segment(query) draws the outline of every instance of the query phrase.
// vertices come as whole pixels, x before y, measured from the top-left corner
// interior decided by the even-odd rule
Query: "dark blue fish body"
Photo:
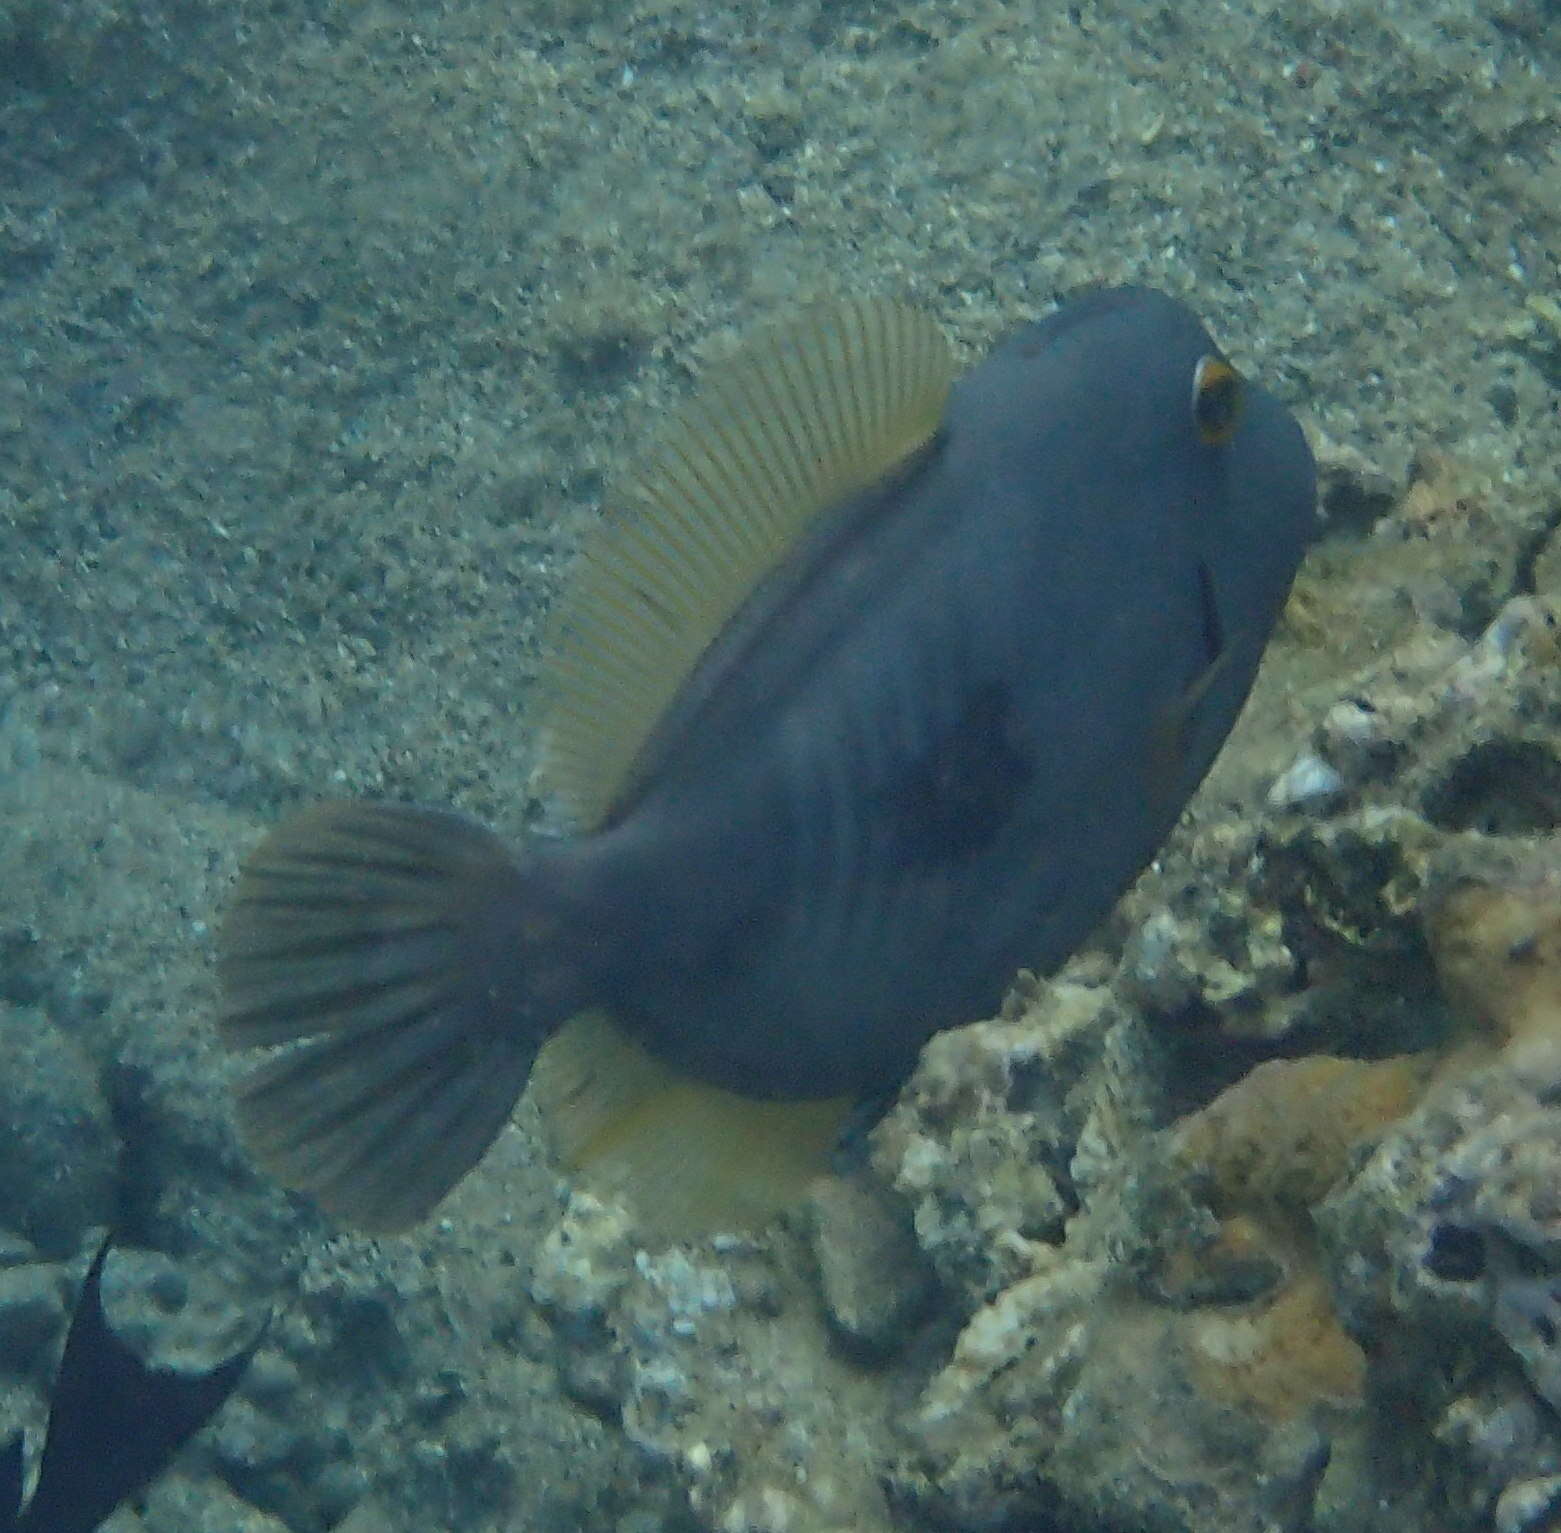
[[[1093,294],[1020,331],[953,385],[937,378],[936,341],[909,311],[853,306],[729,373],[710,404],[693,406],[638,492],[643,512],[589,556],[559,644],[554,780],[579,832],[511,854],[489,832],[449,814],[387,806],[326,806],[280,827],[250,862],[224,939],[225,1031],[234,1046],[278,1048],[242,1090],[251,1142],[280,1173],[359,1223],[396,1228],[425,1211],[492,1141],[531,1072],[573,1164],[598,1168],[608,1188],[678,1209],[679,1228],[736,1218],[735,1161],[785,1161],[792,1120],[759,1111],[764,1102],[845,1103],[891,1091],[934,1030],[992,1013],[1017,968],[1052,969],[1074,950],[1156,851],[1211,763],[1244,701],[1314,525],[1314,466],[1297,423],[1280,402],[1236,375],[1192,313],[1163,294],[1127,289]],[[810,1155],[839,1126],[839,1107],[808,1118]]]
[[[711,695],[686,721],[675,717],[649,785],[594,842],[565,852],[590,864],[623,945],[608,1004],[692,1071],[756,1096],[867,1093],[902,1074],[931,1031],[992,1012],[1018,966],[1051,969],[1080,943],[1159,846],[1234,722],[1313,525],[1311,458],[1291,415],[1248,384],[1242,422],[1228,443],[1200,442],[1191,419],[1194,368],[1215,347],[1188,311],[1156,294],[1111,294],[1027,328],[954,385],[941,432],[912,471],[881,494],[864,496],[808,551],[813,565],[770,598],[739,652],[709,657]]]

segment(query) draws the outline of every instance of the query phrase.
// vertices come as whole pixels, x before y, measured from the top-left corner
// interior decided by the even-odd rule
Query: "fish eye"
[[[1242,380],[1234,368],[1221,357],[1206,354],[1198,361],[1194,374],[1192,409],[1194,424],[1201,442],[1211,445],[1224,445],[1233,438],[1241,413],[1242,399]]]

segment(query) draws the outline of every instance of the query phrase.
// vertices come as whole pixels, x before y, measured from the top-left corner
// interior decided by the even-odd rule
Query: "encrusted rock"
[[[1465,835],[1449,841],[1431,867],[1425,924],[1435,965],[1459,1021],[1439,1068],[1441,1080],[1317,1212],[1332,1279],[1348,1328],[1367,1345],[1379,1398],[1413,1399],[1445,1451],[1441,1481],[1445,1499],[1478,1505],[1504,1486],[1495,1521],[1504,1528],[1544,1527],[1545,1482],[1561,1468],[1561,1449],[1546,1422],[1561,1403],[1561,1107],[1561,849],[1552,838],[1518,844]]]
[[[1464,837],[1449,845],[1435,867],[1427,904],[1427,925],[1438,974],[1449,999],[1468,1021],[1482,1029],[1492,1047],[1534,1046],[1543,1052],[1561,1033],[1561,840],[1550,836],[1536,843]]]
[[[60,1269],[49,1265],[29,1265],[0,1269],[0,1356],[5,1374],[39,1376],[45,1373],[45,1353],[64,1327],[65,1310]]]
[[[874,1132],[874,1163],[911,1205],[916,1237],[945,1284],[972,1303],[988,1298],[1008,1284],[1046,1265],[1075,1203],[1069,1169],[1081,1130],[1094,1104],[1089,1064],[1100,1057],[1112,1018],[1105,990],[1058,984],[1040,986],[1014,1017],[941,1033],[930,1042],[894,1109]]]
[[[49,1257],[73,1256],[88,1230],[109,1223],[115,1216],[119,1147],[112,1117],[88,1061],[43,1010],[0,1006],[0,1167],[0,1225],[24,1237]]]
[[[1550,1533],[1561,1521],[1561,1475],[1549,1475],[1512,1483],[1508,1486],[1497,1501],[1493,1522],[1495,1533]]]
[[[629,1281],[634,1244],[631,1221],[620,1207],[603,1204],[584,1191],[573,1194],[564,1216],[540,1245],[529,1287],[534,1300],[554,1317],[562,1384],[573,1397],[594,1410],[613,1411],[620,1407],[627,1387],[626,1361],[608,1320],[611,1308]]]
[[[1207,1107],[1180,1123],[1172,1139],[1176,1155],[1191,1171],[1207,1175],[1217,1210],[1256,1209],[1291,1217],[1304,1214],[1341,1180],[1353,1149],[1402,1117],[1415,1104],[1432,1070],[1429,1060],[1411,1056],[1372,1061],[1318,1055],[1261,1063]]]

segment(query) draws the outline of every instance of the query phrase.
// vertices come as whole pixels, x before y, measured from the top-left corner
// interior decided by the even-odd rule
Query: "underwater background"
[[[159,1360],[205,1366],[277,1315],[234,1400],[113,1530],[603,1529],[616,1533],[876,1533],[880,1530],[1541,1530],[1561,1515],[1561,539],[1561,12],[1551,0],[1209,5],[458,0],[410,7],[367,0],[0,0],[0,1432],[40,1433],[72,1295],[107,1225],[118,1231],[103,1297],[118,1329]],[[822,297],[896,295],[930,312],[971,362],[1008,328],[1091,282],[1144,282],[1191,303],[1237,361],[1300,413],[1321,465],[1325,524],[1238,731],[1161,859],[1060,976],[1019,984],[1000,1018],[939,1037],[873,1139],[870,1173],[828,1185],[764,1236],[647,1251],[622,1212],[566,1187],[538,1151],[528,1111],[429,1224],[397,1240],[352,1239],[254,1172],[236,1142],[213,1025],[212,931],[240,857],[284,810],[326,795],[450,802],[513,833],[534,819],[529,698],[539,622],[612,477],[734,336]]]

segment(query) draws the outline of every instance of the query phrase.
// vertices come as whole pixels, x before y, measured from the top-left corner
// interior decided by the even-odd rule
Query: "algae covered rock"
[[[1473,1520],[1497,1515],[1499,1526],[1534,1527],[1527,1510],[1547,1499],[1533,1490],[1561,1466],[1561,1447],[1550,1423],[1561,1404],[1561,1185],[1561,950],[1557,944],[1561,850],[1551,839],[1524,844],[1463,837],[1439,858],[1427,904],[1427,928],[1439,972],[1464,1025],[1463,1035],[1441,1064],[1441,1081],[1317,1213],[1342,1316],[1372,1360],[1373,1393],[1385,1400],[1414,1401],[1413,1413],[1400,1425],[1401,1462],[1389,1456],[1384,1481],[1407,1497],[1416,1480],[1410,1461],[1416,1439],[1435,1452],[1445,1500]]]
[[[794,1243],[768,1244],[727,1236],[701,1246],[644,1250],[623,1210],[576,1191],[538,1254],[528,1287],[552,1323],[554,1357],[564,1386],[584,1407],[616,1424],[635,1447],[647,1482],[682,1489],[700,1526],[743,1533],[776,1530],[888,1529],[888,1512],[875,1470],[885,1453],[888,1425],[874,1405],[877,1387],[855,1344],[845,1351],[829,1346],[817,1305],[816,1271]]]
[[[1561,823],[1561,746],[1547,722],[1558,705],[1557,617],[1549,600],[1522,595],[1508,602],[1473,641],[1423,625],[1323,700],[1308,742],[1290,761],[1326,769],[1330,790],[1320,798],[1271,797],[1265,813],[1197,825],[1159,876],[1146,877],[1123,905],[1131,922],[1117,984],[1154,1019],[1276,1045],[1285,1052],[1391,1053],[1433,1046],[1446,1026],[1445,1010],[1423,929],[1421,903],[1434,858],[1452,836],[1535,835]]]
[[[917,1238],[949,1291],[978,1303],[1034,1270],[1062,1240],[1066,1220],[1078,1205],[1071,1169],[1079,1138],[1094,1104],[1096,1085],[1089,1064],[1100,1060],[1111,1022],[1105,990],[1053,984],[1016,999],[1006,1017],[941,1034],[929,1043],[907,1087],[874,1136],[874,1163],[910,1205]]]
[[[69,1042],[49,1015],[39,1008],[8,1008],[0,1004],[0,1185],[0,1227],[24,1237],[45,1254],[58,1258],[75,1254],[89,1228],[106,1224],[114,1217],[118,1178],[119,1140],[89,1059]]]
[[[1424,1491],[1424,1457],[1434,1458],[1441,1506],[1478,1526],[1510,1484],[1557,1468],[1561,1449],[1549,1424],[1558,1377],[1553,1343],[1561,1314],[1554,1295],[1561,1273],[1549,1248],[1545,1206],[1553,1197],[1561,1123],[1535,1087],[1502,1061],[1434,1088],[1420,1107],[1387,1136],[1359,1173],[1318,1209],[1318,1223],[1341,1317],[1370,1360],[1370,1392],[1380,1411],[1385,1451],[1378,1466],[1379,1491],[1391,1504],[1415,1505]]]

